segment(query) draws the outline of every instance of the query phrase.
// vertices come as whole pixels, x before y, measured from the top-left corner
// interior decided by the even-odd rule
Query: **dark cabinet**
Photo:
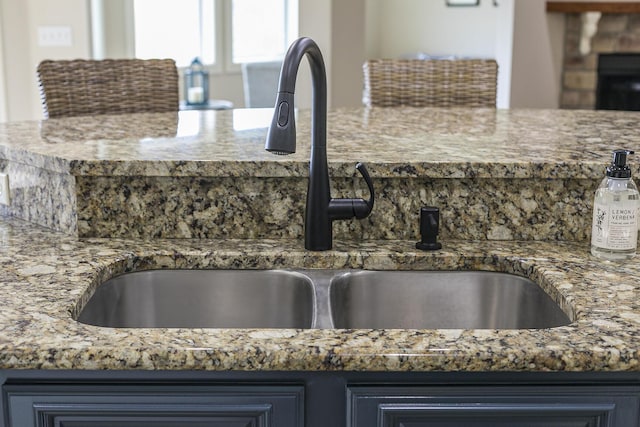
[[[349,406],[347,427],[460,427],[622,427],[637,426],[639,418],[639,389],[635,387],[577,387],[555,386],[493,387],[365,387],[349,387],[348,392]]]
[[[640,372],[568,373],[464,372],[339,372],[281,371],[96,371],[0,370],[1,397],[0,402],[0,427],[490,427],[640,427]]]
[[[303,386],[265,386],[255,385],[233,386],[159,386],[155,385],[137,386],[97,386],[16,385],[5,387],[5,399],[8,405],[7,417],[10,426],[21,427],[240,427],[297,427],[303,425]]]

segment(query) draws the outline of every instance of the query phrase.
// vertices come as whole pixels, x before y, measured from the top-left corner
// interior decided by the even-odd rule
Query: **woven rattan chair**
[[[363,67],[364,75],[364,90],[363,103],[368,106],[391,107],[405,106],[424,107],[496,107],[497,74],[498,66],[495,60],[465,59],[444,60],[436,59],[375,59],[366,61]]]
[[[37,70],[45,117],[50,118],[89,115],[179,111],[178,76],[176,65],[173,59],[124,59],[82,60],[45,60],[38,65]]]

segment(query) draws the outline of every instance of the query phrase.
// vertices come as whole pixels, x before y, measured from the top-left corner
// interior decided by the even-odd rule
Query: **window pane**
[[[281,59],[284,55],[288,46],[286,26],[286,0],[232,0],[232,61],[236,63],[265,61]]]
[[[203,63],[210,64],[215,63],[214,25],[215,21],[213,0],[134,0],[135,50],[136,57],[144,59],[153,58],[173,58],[180,67],[189,65],[194,57],[200,57]]]

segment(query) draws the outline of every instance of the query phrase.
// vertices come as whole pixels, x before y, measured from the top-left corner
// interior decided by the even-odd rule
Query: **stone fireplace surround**
[[[582,26],[581,19],[581,13],[566,13],[562,83],[560,104],[561,108],[576,109],[595,109],[596,99],[598,56],[602,53],[640,53],[640,13],[611,13],[603,12],[598,24],[597,31],[591,40],[591,52],[585,55],[580,54],[579,47]]]

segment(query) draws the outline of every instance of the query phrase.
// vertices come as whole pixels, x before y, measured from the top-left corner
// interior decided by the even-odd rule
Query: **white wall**
[[[299,35],[312,38],[321,49],[327,73],[328,91],[328,104],[335,107],[362,106],[362,65],[365,59],[366,0],[299,0]],[[301,108],[311,108],[311,80],[307,62],[303,59],[299,72],[296,84],[296,105]]]
[[[369,24],[374,26],[368,30],[368,37],[372,37],[376,42],[367,44],[367,56],[372,58],[379,57],[399,57],[420,52],[432,55],[449,55],[491,58],[495,56],[496,33],[495,29],[500,10],[494,6],[490,0],[483,0],[478,7],[447,7],[444,0],[368,0],[368,8],[377,8],[377,11],[371,11]]]
[[[482,0],[479,7],[447,7],[443,0],[299,0],[299,34],[314,38],[322,50],[327,68],[330,107],[361,105],[362,75],[361,65],[367,57],[397,57],[423,52],[435,55],[449,55],[496,58],[499,64],[498,107],[558,107],[561,53],[558,49],[562,40],[563,15],[544,13],[545,0],[499,0],[496,8],[491,0]],[[47,58],[57,59],[90,57],[91,51],[89,32],[89,0],[0,0],[1,22],[4,57],[5,101],[7,105],[6,118],[13,121],[42,118],[35,71],[40,60]],[[67,25],[72,27],[74,44],[64,48],[42,48],[36,44],[37,27],[41,25]],[[242,81],[239,73],[212,76],[211,89],[212,97],[231,99],[237,107],[243,106]],[[311,102],[309,71],[304,60],[297,85],[297,102],[299,107],[309,107]]]
[[[564,32],[564,14],[545,13],[545,0],[515,0],[514,26],[513,51],[510,105],[513,108],[558,108],[560,99],[560,85],[562,70],[562,51]]]
[[[366,58],[365,52],[366,20],[366,0],[333,0],[331,30],[332,45],[331,50],[331,59],[332,63],[331,74],[332,78],[331,93],[332,105],[344,107],[362,106],[363,75],[362,66]]]
[[[133,13],[131,7],[127,7],[127,0],[91,0],[92,18],[92,25],[96,26],[97,37],[93,41],[93,45],[92,54],[94,59],[102,59],[109,58],[116,59],[132,57],[134,54]]]
[[[501,0],[495,28],[495,58],[498,63],[497,92],[497,108],[509,108],[511,105],[511,89],[513,62],[513,50],[514,18],[515,0]]]
[[[50,58],[63,59],[71,59],[89,56],[90,48],[88,3],[84,0],[0,0],[0,7],[2,14],[4,66],[7,112],[7,119],[13,121],[43,118],[37,83],[36,71],[37,65],[41,60]],[[72,47],[42,47],[38,45],[37,34],[39,26],[70,26],[72,33]]]
[[[28,24],[27,16],[28,14],[27,3],[23,1],[13,1],[3,0],[1,5],[2,11],[3,43],[4,62],[5,68],[4,72],[6,93],[7,115],[7,120],[17,120],[33,117],[31,102],[33,88],[29,85],[33,71],[30,64],[30,45],[29,34],[24,30]],[[26,103],[24,94],[29,94],[25,97],[30,101]],[[7,41],[11,39],[11,44]]]
[[[321,50],[327,71],[328,97],[329,105],[331,105],[332,97],[331,89],[332,79],[331,71],[332,63],[332,41],[331,36],[332,0],[299,0],[299,35],[312,38],[317,44]],[[299,108],[310,108],[312,102],[311,85],[311,75],[307,60],[303,60],[300,66],[296,83],[296,106]]]
[[[7,121],[7,110],[6,112],[7,105],[6,101],[5,76],[4,53],[3,44],[4,46],[3,36],[2,9],[2,5],[0,2],[0,122],[4,122]]]

